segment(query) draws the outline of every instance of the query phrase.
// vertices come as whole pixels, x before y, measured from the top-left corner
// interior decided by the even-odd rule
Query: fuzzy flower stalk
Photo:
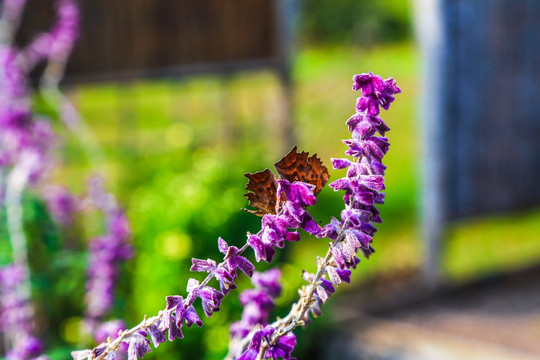
[[[315,204],[317,194],[330,178],[327,169],[315,155],[309,158],[306,152],[298,153],[295,148],[275,165],[278,177],[268,170],[246,175],[249,205],[256,209],[247,211],[262,217],[260,231],[254,234],[248,232],[246,242],[240,248],[230,245],[222,239],[218,238],[218,249],[223,255],[221,262],[210,259],[192,259],[192,272],[208,273],[202,281],[193,278],[188,281],[185,296],[175,295],[166,297],[166,307],[155,316],[147,318],[131,329],[120,331],[117,338],[100,344],[92,349],[72,352],[73,359],[114,359],[122,342],[128,345],[128,360],[139,359],[161,343],[184,337],[183,329],[193,325],[204,326],[196,308],[198,298],[204,313],[208,317],[220,310],[224,297],[237,287],[235,281],[240,271],[251,277],[255,288],[241,292],[240,301],[245,306],[241,319],[231,325],[231,342],[226,360],[290,359],[297,341],[293,330],[310,322],[312,317],[321,316],[321,307],[343,282],[350,283],[351,271],[360,263],[359,252],[366,258],[373,254],[372,239],[377,229],[373,224],[382,221],[376,205],[384,203],[384,173],[386,168],[382,161],[389,147],[388,139],[384,135],[390,129],[379,116],[380,108],[387,110],[394,99],[394,95],[401,92],[392,78],[384,80],[379,76],[370,73],[353,76],[353,90],[361,90],[362,96],[357,100],[356,113],[345,122],[352,134],[352,139],[344,140],[349,158],[331,159],[334,169],[346,169],[346,176],[329,184],[336,191],[344,191],[344,207],[339,220],[335,217],[324,227],[318,226],[306,208]],[[272,262],[277,248],[282,248],[290,241],[300,241],[299,228],[316,237],[330,239],[329,248],[325,256],[317,259],[316,273],[303,272],[302,277],[308,283],[299,290],[300,298],[292,307],[288,315],[270,324],[269,319],[275,300],[281,291],[278,281],[280,274],[276,268],[261,274],[254,271],[255,267],[245,256],[246,249],[252,248],[256,262]],[[215,280],[214,287],[209,283]]]
[[[292,182],[282,179],[277,180],[272,176],[267,178],[273,187],[271,191],[275,203],[271,208],[276,212],[263,215],[261,222],[261,230],[255,234],[248,233],[244,245],[240,248],[228,244],[223,238],[218,238],[217,246],[223,257],[220,263],[212,259],[202,259],[192,258],[191,272],[208,273],[202,281],[192,278],[188,280],[185,296],[177,295],[166,296],[166,307],[155,316],[147,318],[131,329],[119,331],[116,339],[104,342],[92,349],[71,352],[75,360],[92,359],[115,359],[122,344],[127,344],[128,360],[140,359],[153,350],[150,343],[156,348],[163,342],[184,338],[183,329],[196,325],[202,328],[203,322],[195,306],[200,302],[204,315],[209,318],[220,309],[223,300],[232,290],[237,288],[235,281],[241,272],[250,277],[254,276],[255,266],[243,255],[248,248],[252,248],[257,261],[271,262],[277,248],[283,248],[286,241],[299,241],[299,234],[294,230],[301,228],[316,234],[321,230],[304,208],[315,203],[312,187],[302,182]],[[275,272],[265,276],[255,274],[254,283],[260,287],[265,287],[272,296],[276,296]],[[210,281],[215,281],[215,286],[210,285]]]
[[[121,321],[115,320],[100,324],[112,307],[114,300],[114,293],[118,276],[118,269],[121,263],[133,256],[133,250],[130,241],[131,232],[128,220],[116,201],[115,197],[104,189],[102,178],[95,176],[90,178],[88,196],[82,203],[87,206],[93,206],[101,211],[105,216],[106,234],[92,238],[89,242],[89,264],[87,274],[87,283],[85,324],[89,333],[95,332],[102,333],[111,328],[107,336],[114,336],[120,328],[126,328]]]

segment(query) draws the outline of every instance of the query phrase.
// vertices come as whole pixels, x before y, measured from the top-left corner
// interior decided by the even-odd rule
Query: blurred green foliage
[[[407,40],[412,34],[412,26],[410,16],[409,1],[399,0],[301,0],[300,22],[300,35],[303,40],[312,43],[353,44],[363,46]]]

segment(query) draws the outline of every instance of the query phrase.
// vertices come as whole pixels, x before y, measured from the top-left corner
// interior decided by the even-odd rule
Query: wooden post
[[[430,286],[436,286],[439,282],[441,276],[440,261],[440,245],[442,241],[444,222],[443,171],[444,164],[441,160],[443,156],[443,146],[444,137],[442,124],[444,115],[441,110],[444,106],[445,94],[444,80],[446,75],[444,63],[446,58],[444,42],[445,38],[442,19],[442,0],[415,0],[415,10],[417,34],[423,57],[422,69],[421,126],[423,130],[424,156],[422,160],[422,186],[423,192],[421,216],[422,230],[424,245],[424,258],[422,272],[423,280]]]
[[[453,220],[499,212],[510,212],[540,205],[540,101],[540,21],[540,1],[534,0],[416,0],[417,32],[423,56],[423,71],[422,126],[424,130],[423,227],[425,243],[424,278],[428,284],[436,284],[441,277],[440,256],[445,224]]]

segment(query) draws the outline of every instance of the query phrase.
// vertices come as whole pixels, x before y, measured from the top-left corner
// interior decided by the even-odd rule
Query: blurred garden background
[[[225,74],[199,74],[191,76],[68,84],[63,89],[90,128],[102,152],[88,156],[79,140],[60,125],[57,111],[39,95],[34,99],[37,110],[52,117],[62,138],[60,164],[53,170],[51,180],[68,188],[76,194],[85,192],[88,176],[100,173],[106,180],[106,188],[116,195],[131,224],[136,255],[122,269],[119,287],[111,318],[123,318],[129,326],[138,323],[144,314],[153,315],[163,308],[165,295],[184,294],[192,257],[204,259],[216,257],[218,236],[237,246],[244,243],[246,231],[257,231],[261,219],[242,210],[246,206],[244,173],[271,168],[288,150],[276,124],[282,111],[282,84],[273,70],[241,70]],[[392,108],[381,115],[389,125],[390,150],[387,157],[386,203],[381,207],[383,221],[373,242],[377,254],[360,264],[352,278],[352,284],[340,287],[337,297],[354,293],[375,282],[380,286],[420,275],[424,253],[420,221],[422,125],[419,121],[421,58],[414,34],[412,3],[400,0],[301,0],[295,4],[291,64],[292,94],[292,125],[298,149],[317,154],[328,167],[330,157],[342,157],[346,147],[340,140],[350,138],[345,122],[353,112],[357,95],[351,89],[351,75],[371,71],[385,78],[393,76],[402,90]],[[84,297],[84,284],[87,261],[82,249],[85,239],[100,231],[90,219],[81,217],[71,228],[60,229],[49,216],[42,200],[29,191],[24,194],[24,214],[32,267],[33,290],[38,304],[38,319],[50,359],[67,359],[71,350],[91,345],[79,333]],[[509,214],[504,213],[457,221],[448,226],[441,265],[445,281],[456,284],[533,265],[540,260],[540,211],[536,209]],[[230,322],[238,319],[241,310],[236,291],[227,297],[221,311],[205,321],[205,326],[184,331],[185,339],[162,345],[147,358],[219,359],[226,355]],[[276,255],[282,267],[284,291],[274,315],[283,316],[297,297],[296,289],[302,285],[301,270],[314,271],[316,256],[324,254],[328,243],[303,234],[301,242],[291,243]],[[300,359],[312,358],[314,339],[332,326],[334,297],[323,310],[324,316],[307,329],[297,331],[298,345],[294,354]],[[324,225],[344,207],[341,195],[325,187],[311,213]],[[5,229],[1,227],[0,262],[9,262],[10,252]],[[339,170],[331,170],[331,180],[343,176]],[[240,289],[250,286],[244,277],[239,282]]]

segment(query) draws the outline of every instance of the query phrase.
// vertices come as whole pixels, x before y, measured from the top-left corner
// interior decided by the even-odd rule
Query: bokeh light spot
[[[229,327],[226,325],[213,325],[205,334],[205,343],[209,352],[216,353],[222,352],[226,350],[228,346],[229,336]]]
[[[168,127],[166,131],[165,137],[165,141],[170,147],[178,149],[188,146],[192,139],[192,128],[184,123],[177,123]]]
[[[61,326],[61,335],[63,339],[67,342],[73,344],[78,344],[81,340],[81,331],[83,324],[82,318],[78,317],[70,317],[63,322]]]
[[[168,259],[173,260],[179,260],[183,259],[188,256],[191,250],[191,246],[192,242],[190,237],[184,233],[174,232],[168,232],[160,235],[155,243],[156,251],[161,255]]]

